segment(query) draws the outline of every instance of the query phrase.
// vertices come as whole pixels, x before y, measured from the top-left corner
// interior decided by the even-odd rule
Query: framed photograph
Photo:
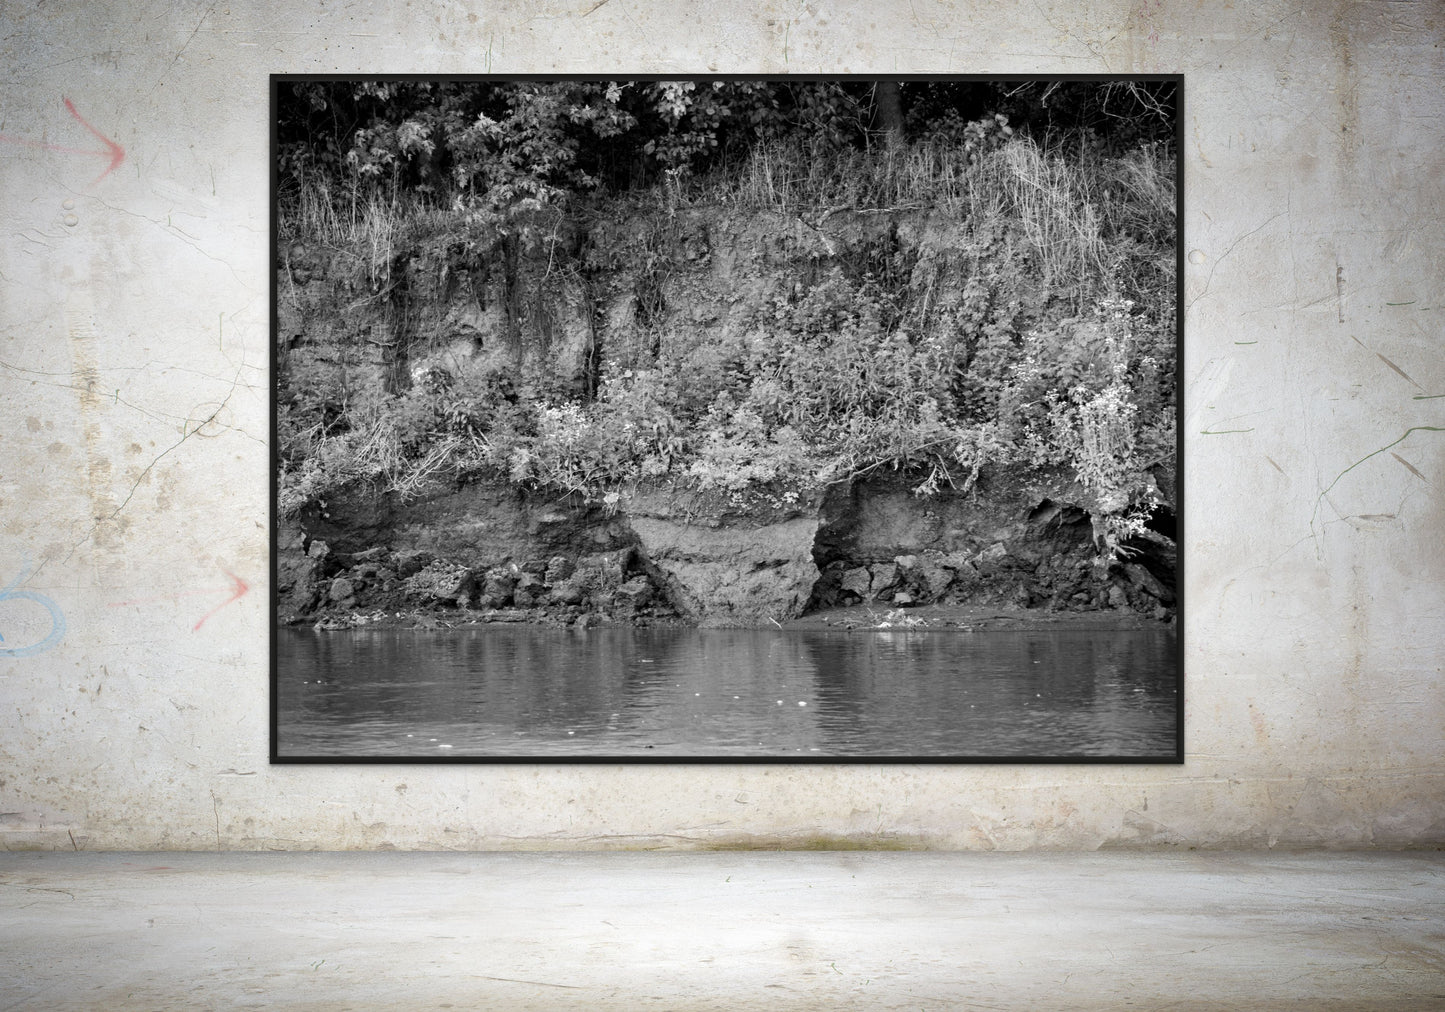
[[[1183,761],[1180,382],[1181,77],[573,78],[275,76],[271,84],[273,193],[272,762],[772,762],[1175,763]]]

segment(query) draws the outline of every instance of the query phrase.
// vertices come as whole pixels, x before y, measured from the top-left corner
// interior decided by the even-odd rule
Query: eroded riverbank
[[[1091,518],[1087,495],[1066,473],[998,468],[984,471],[966,492],[946,488],[927,498],[911,494],[908,475],[877,476],[791,495],[778,489],[741,496],[675,486],[635,490],[607,509],[576,497],[546,497],[484,479],[444,485],[408,502],[363,484],[283,522],[278,538],[277,605],[281,624],[446,626],[481,622],[568,625],[766,627],[802,621],[803,626],[938,627],[1079,621],[1127,626],[1171,621],[1177,607],[1172,513],[1162,507],[1154,524],[1110,558]]]

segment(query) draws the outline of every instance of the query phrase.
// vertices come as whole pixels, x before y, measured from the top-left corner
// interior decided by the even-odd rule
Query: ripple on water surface
[[[701,756],[812,758],[859,756],[942,758],[1035,757],[1173,757],[1177,723],[1176,643],[1173,628],[1115,631],[1089,629],[981,631],[806,631],[605,629],[582,631],[538,627],[486,626],[449,630],[278,630],[278,749],[281,757],[434,757]]]

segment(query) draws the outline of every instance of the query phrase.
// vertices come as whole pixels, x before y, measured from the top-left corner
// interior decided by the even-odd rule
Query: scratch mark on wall
[[[515,978],[484,975],[479,974],[474,975],[482,979],[506,982],[565,989],[585,990],[585,988],[574,985],[558,984],[558,983]]]
[[[1344,323],[1345,319],[1343,309],[1345,286],[1343,267],[1337,263],[1336,268],[1336,288],[1338,323]]]
[[[1411,377],[1402,369],[1381,353],[1375,352],[1376,356],[1390,368],[1406,380],[1419,389],[1425,389]]]
[[[1367,454],[1340,472],[1335,478],[1318,496],[1311,519],[1312,528],[1321,504],[1329,493],[1346,475],[1374,457],[1386,452],[1403,442],[1412,434],[1419,431],[1436,432],[1445,432],[1445,426],[1412,426],[1395,440]],[[1423,475],[1392,451],[1392,456],[1423,480],[1428,481]]]
[[[97,527],[103,522],[115,520],[130,501],[151,470],[165,457],[178,448],[189,439],[197,435],[226,410],[230,400],[239,384],[240,371],[238,371],[232,382],[231,388],[213,412],[192,429],[190,425],[191,419],[186,420],[181,438],[164,450],[148,463],[137,477],[124,500],[110,512],[108,516],[97,517],[97,522],[90,533],[94,534]],[[74,547],[78,548],[87,539],[83,539]],[[241,368],[245,369],[244,362]]]
[[[149,419],[169,424],[179,420],[179,416],[168,416],[138,405],[119,395],[118,390],[111,394],[112,404],[126,407]],[[32,369],[18,366],[0,359],[0,369],[30,377],[57,377],[72,378],[75,373]],[[131,367],[117,366],[109,367],[108,372],[141,371],[154,370],[158,366],[164,370],[193,373],[211,378],[218,378],[198,371],[149,362],[143,365]],[[31,384],[81,393],[85,388],[74,382],[54,382],[31,379]],[[249,384],[240,384],[250,389],[255,389]]]
[[[1217,257],[1211,262],[1209,273],[1205,280],[1204,289],[1189,302],[1188,309],[1205,297],[1210,291],[1214,274],[1219,264],[1231,254],[1239,245],[1265,228],[1277,219],[1287,215],[1288,211],[1282,211],[1273,215],[1258,226],[1240,235]]]
[[[1286,475],[1286,473],[1279,464],[1266,454],[1265,456],[1266,461],[1277,471],[1282,475]]]
[[[1427,478],[1417,469],[1402,457],[1398,454],[1392,451],[1391,456],[1419,479],[1427,484],[1431,484]]]
[[[190,34],[157,80],[147,96],[148,99],[154,94],[155,90],[161,86],[166,77],[181,59],[185,51],[196,37],[204,23],[214,12],[214,5],[203,14]]]

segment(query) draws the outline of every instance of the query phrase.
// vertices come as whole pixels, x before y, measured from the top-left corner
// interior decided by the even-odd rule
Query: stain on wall
[[[1436,5],[1051,3],[1021,12],[966,5],[752,6],[717,19],[661,3],[498,3],[471,17],[394,3],[334,12],[315,2],[189,7],[132,0],[103,7],[74,2],[15,12],[0,43],[0,232],[0,840],[4,848],[970,848],[1437,846],[1445,842],[1445,364],[1438,347],[1445,318],[1445,148],[1445,25]],[[1185,74],[1187,764],[1181,767],[714,766],[268,767],[266,593],[268,558],[268,74],[272,72],[598,72],[1181,72]]]

